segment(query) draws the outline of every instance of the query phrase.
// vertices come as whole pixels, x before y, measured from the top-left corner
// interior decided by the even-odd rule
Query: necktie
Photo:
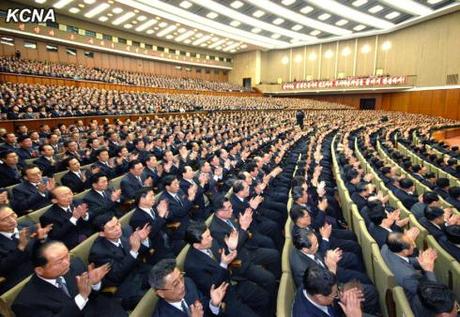
[[[177,202],[182,206],[183,206],[183,204],[181,200],[177,194],[174,196]]]
[[[215,256],[214,255],[210,249],[207,249],[206,253],[207,253],[209,257],[210,257],[214,260],[216,260]]]
[[[316,263],[320,265],[322,267],[324,267],[324,265],[320,258],[316,255],[314,257]]]
[[[151,208],[149,213],[152,219],[155,220],[156,214],[155,216],[155,211],[152,209]]]
[[[58,286],[58,288],[64,292],[68,297],[72,297],[71,296],[67,288],[65,281],[63,277],[58,277],[56,280],[56,282]]]
[[[189,316],[190,316],[190,312],[189,307],[183,298],[181,302],[181,307],[182,311],[188,315]]]
[[[143,185],[143,183],[140,177],[138,176],[136,177],[140,184]]]
[[[233,230],[237,230],[236,229],[232,222],[228,219],[227,218],[226,222]]]
[[[336,316],[335,313],[334,309],[330,306],[327,306],[328,315],[331,317],[335,317]]]

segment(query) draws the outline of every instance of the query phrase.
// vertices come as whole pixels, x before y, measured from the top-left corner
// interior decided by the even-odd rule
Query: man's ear
[[[164,298],[164,291],[162,290],[153,290],[158,297],[163,298]]]
[[[42,276],[43,272],[43,268],[39,266],[37,267],[35,267],[34,270],[37,275]]]
[[[54,205],[55,204],[57,203],[57,199],[56,198],[52,198],[51,201]]]

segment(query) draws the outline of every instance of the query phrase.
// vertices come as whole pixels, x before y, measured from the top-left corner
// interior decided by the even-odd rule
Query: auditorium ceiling
[[[53,8],[59,13],[140,35],[173,42],[179,44],[232,53],[256,49],[268,50],[300,46],[389,32],[442,14],[460,9],[460,2],[451,0],[16,0],[21,3],[46,8]]]

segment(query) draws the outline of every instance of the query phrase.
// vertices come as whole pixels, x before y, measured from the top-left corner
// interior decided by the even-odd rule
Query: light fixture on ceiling
[[[97,19],[102,22],[106,22],[108,19],[108,17],[106,16],[102,16]]]
[[[157,20],[153,19],[147,21],[142,24],[139,25],[135,30],[139,32],[141,32],[156,24],[157,22]]]
[[[382,50],[387,51],[387,50],[391,49],[392,45],[390,41],[385,41],[382,45]]]
[[[214,12],[210,12],[205,16],[211,19],[216,19],[214,18],[218,17],[218,14]]]
[[[421,4],[416,1],[412,0],[407,0],[403,1],[397,0],[382,0],[382,1],[390,6],[395,9],[399,9],[401,11],[406,12],[413,15],[417,15],[421,16],[431,14],[433,11],[428,7]]]
[[[252,33],[256,33],[256,34],[261,32],[261,29],[256,27],[254,28],[252,28],[251,31]]]
[[[185,39],[183,43],[188,44],[192,43],[191,42],[191,40],[190,39],[186,39],[186,41]]]
[[[180,42],[183,41],[193,35],[195,32],[191,30],[188,31],[176,37],[175,40],[176,41]]]
[[[186,30],[185,28],[184,28],[180,28],[176,31],[181,34],[187,31]]]
[[[85,14],[84,16],[88,18],[91,18],[101,13],[109,8],[111,6],[107,3],[101,3],[86,13]]]
[[[328,59],[332,58],[334,54],[332,50],[330,50],[330,49],[326,51],[324,55],[325,58]]]
[[[194,35],[196,36],[194,37],[199,38],[203,36],[203,34],[202,33],[198,33]]]
[[[226,39],[222,39],[217,41],[216,41],[209,46],[210,49],[215,48],[215,47],[223,45],[226,41]]]
[[[219,41],[219,38],[217,37],[212,37],[211,40],[211,42],[215,42]],[[227,40],[226,38],[225,40]]]
[[[243,49],[244,49],[248,47],[247,44],[243,44],[239,47]]]
[[[211,36],[210,35],[206,35],[196,40],[191,44],[195,46],[202,44],[201,43],[207,42],[206,41],[211,38]]]
[[[385,18],[390,20],[395,18],[401,15],[400,14],[400,13],[396,11],[394,11],[390,13],[386,15],[385,14]]]
[[[288,56],[284,56],[281,60],[281,62],[284,66],[285,65],[289,63],[289,58]]]
[[[360,31],[364,30],[366,27],[365,25],[360,24],[356,26],[352,29],[359,32]]]
[[[177,26],[175,25],[169,25],[169,26],[165,28],[159,32],[157,34],[158,37],[161,37],[166,35],[175,30],[176,30]]]
[[[351,53],[351,51],[349,47],[345,47],[343,50],[342,48],[341,55],[345,57],[350,55]]]
[[[133,25],[128,23],[129,24],[125,24],[124,27],[125,28],[127,29],[131,29]]]
[[[368,44],[364,44],[366,45],[363,45],[361,49],[361,53],[366,54],[368,54],[371,50],[370,46]]]
[[[298,56],[297,54],[294,60],[295,62],[296,63],[298,64],[302,62],[302,57],[299,53]]]
[[[276,33],[274,34],[272,34],[271,37],[273,39],[277,39],[281,37],[281,35]]]
[[[81,3],[77,5],[79,6],[77,7],[84,8],[85,8],[85,4]]]
[[[160,27],[162,28],[167,26],[168,24],[168,23],[163,21],[163,22],[160,23],[159,26]]]
[[[222,46],[218,46],[214,48],[217,50],[221,50],[222,48]]]
[[[429,0],[427,1],[428,3],[434,5],[432,4],[436,4],[445,0]]]
[[[307,14],[314,10],[314,8],[310,6],[306,6],[304,7],[299,11],[303,14]]]
[[[319,20],[324,21],[330,18],[331,16],[331,15],[327,13],[324,13],[319,16],[318,17]]]
[[[367,0],[357,0],[353,2],[352,5],[356,7],[359,7],[367,3],[369,1]]]
[[[137,20],[141,22],[146,20],[148,18],[146,16],[142,15],[141,15],[137,17]]]
[[[291,29],[294,31],[298,31],[302,29],[303,27],[302,25],[298,24],[294,25]]]
[[[69,9],[69,12],[75,14],[79,12],[80,10],[80,9],[76,7],[73,7]]]
[[[369,12],[374,14],[379,12],[384,9],[383,6],[379,5],[377,5],[372,7],[368,10]]]
[[[276,25],[279,25],[283,23],[284,21],[285,20],[281,18],[277,18],[273,20],[272,23]]]
[[[56,2],[56,3],[52,6],[57,9],[61,9],[72,2],[74,1],[72,0],[60,0]]]
[[[310,32],[310,35],[315,36],[319,35],[320,33],[321,35],[321,31],[317,30],[314,30]]]
[[[174,36],[170,34],[166,36],[166,39],[173,39],[174,37]]]
[[[192,6],[192,3],[188,1],[183,1],[178,5],[183,8],[188,9]]]
[[[113,15],[113,13],[107,13],[108,18],[109,17],[112,17]]]
[[[97,1],[95,0],[84,0],[83,2],[90,5],[95,3]]]
[[[337,26],[342,26],[346,25],[349,21],[345,19],[342,19],[338,21],[335,23]]]
[[[147,35],[148,33],[149,35],[154,33],[154,30],[150,29],[146,31]]]
[[[243,6],[243,3],[240,1],[235,1],[231,3],[230,6],[236,9],[238,9]]]
[[[41,4],[46,3],[47,0],[35,0],[36,3]]]
[[[118,25],[134,17],[135,15],[135,13],[133,12],[128,12],[121,16],[120,16],[113,21],[112,24],[114,25]]]
[[[123,12],[123,9],[119,7],[115,7],[117,8],[112,9],[112,12],[116,14],[119,14]]]
[[[263,16],[264,14],[265,16],[265,12],[261,10],[256,10],[258,11],[255,11],[252,15],[257,18],[259,18]]]
[[[296,2],[296,0],[282,0],[281,3],[286,6],[289,6]]]
[[[230,25],[234,27],[237,27],[241,25],[241,22],[236,20],[232,20],[234,21],[231,21]]]

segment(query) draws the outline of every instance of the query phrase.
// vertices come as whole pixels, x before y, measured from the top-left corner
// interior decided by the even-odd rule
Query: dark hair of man
[[[104,213],[95,217],[93,221],[93,224],[96,229],[102,232],[103,230],[104,232],[104,226],[114,218],[113,214],[109,213]]]
[[[447,178],[438,178],[436,182],[436,185],[441,188],[444,188],[449,186],[449,179]]]
[[[366,191],[367,189],[366,185],[368,185],[364,182],[360,182],[356,187],[356,189],[358,193],[362,193]]]
[[[44,255],[44,254],[48,248],[52,246],[58,244],[62,244],[63,246],[63,243],[59,241],[50,240],[43,243],[34,243],[33,245],[31,259],[33,267],[45,267],[48,262],[47,258]]]
[[[425,174],[425,178],[428,179],[436,178],[436,175],[432,172],[428,172]]]
[[[453,292],[445,285],[441,283],[426,280],[422,280],[418,285],[417,290],[418,297],[420,301],[423,306],[434,314],[449,313],[454,309],[455,301],[455,296]]]
[[[163,182],[164,186],[171,186],[172,183],[177,179],[176,176],[172,175],[168,175],[164,177]]]
[[[460,187],[458,186],[453,186],[455,187],[451,187],[450,186],[449,191],[448,190],[450,196],[455,199],[459,199],[460,197]]]
[[[149,192],[153,192],[153,189],[148,187],[144,187],[140,189],[139,189],[136,194],[135,199],[135,205],[139,205],[141,199],[146,197]]]
[[[295,186],[292,190],[292,196],[294,201],[296,201],[302,197],[304,193],[305,189],[300,186],[296,187]]]
[[[242,180],[236,180],[233,184],[232,186],[233,190],[234,193],[238,193],[245,189],[244,185],[244,181]]]
[[[47,146],[51,146],[48,144],[43,144],[38,147],[40,148],[38,148],[40,153],[44,151],[44,148]]]
[[[295,176],[291,181],[291,188],[298,187],[296,186],[301,186],[305,183],[305,179],[304,177],[299,175],[300,176]]]
[[[290,210],[289,214],[292,221],[295,224],[299,218],[301,218],[306,214],[304,213],[308,213],[307,209],[301,206],[297,205],[293,205],[291,209]]]
[[[449,225],[451,226],[447,226],[445,230],[445,234],[447,238],[448,241],[456,245],[460,245],[460,225]]]
[[[75,159],[76,160],[78,159],[73,156],[70,156],[66,158],[62,161],[62,166],[66,167],[70,167],[70,162]]]
[[[41,170],[38,166],[33,164],[28,164],[30,165],[26,165],[22,170],[22,176],[27,176],[27,171],[32,169],[37,168]]]
[[[245,176],[244,172],[239,172],[237,175],[237,179],[240,180],[245,180],[246,178],[246,174]]]
[[[95,151],[95,155],[96,157],[98,156],[103,152],[107,152],[107,153],[109,152],[108,149],[104,148],[101,148]]]
[[[12,150],[3,150],[5,151],[1,151],[0,154],[0,159],[6,159],[8,155],[13,154],[11,153],[16,153]]]
[[[411,188],[414,184],[413,181],[407,178],[404,178],[399,181],[400,188],[401,187],[403,189],[407,189]]]
[[[388,166],[383,166],[381,169],[382,174],[385,175],[391,172],[391,168]]]
[[[337,281],[335,274],[325,269],[315,266],[311,266],[305,271],[303,279],[303,287],[308,294],[312,296],[317,295],[329,296],[332,292],[334,285],[336,285]]]
[[[444,213],[443,209],[436,207],[426,207],[424,210],[424,214],[426,218],[430,221],[432,221],[444,215]]]
[[[427,191],[425,192],[424,192],[422,197],[423,203],[427,204],[428,205],[436,201],[439,201],[439,198],[437,193],[431,191]]]
[[[357,171],[355,170],[351,170],[347,173],[346,178],[347,179],[345,180],[350,181],[355,178],[359,175]]]
[[[399,253],[406,249],[410,249],[410,245],[403,240],[404,235],[402,233],[396,232],[390,232],[387,237],[387,239],[386,243],[390,251],[394,252],[395,253]]]
[[[149,274],[148,280],[150,287],[157,290],[164,288],[165,281],[164,280],[166,276],[170,274],[174,271],[176,267],[176,263],[175,259],[163,259],[154,265],[151,270]]]
[[[105,173],[99,172],[100,173],[96,173],[92,175],[90,179],[92,185],[93,184],[98,183],[100,179],[100,178],[104,177],[108,177],[107,176]]]
[[[250,162],[246,165],[246,171],[250,173],[254,171],[256,168],[257,170],[257,166],[256,162],[252,161]]]
[[[128,163],[128,170],[130,170],[134,169],[137,164],[143,164],[139,161],[141,160],[136,160],[138,159],[134,160],[133,160]]]
[[[421,166],[418,164],[416,164],[412,166],[412,170],[414,173],[418,173],[421,169]]]
[[[191,244],[197,243],[201,243],[203,233],[208,229],[205,223],[203,222],[191,222],[189,226],[187,228],[185,235],[185,241]]]
[[[369,210],[368,215],[371,222],[378,226],[379,226],[386,217],[386,215],[384,207],[381,205],[377,205],[375,206]]]
[[[295,232],[297,233],[292,236],[292,242],[295,248],[299,250],[301,250],[304,248],[310,249],[312,246],[311,240],[311,236],[315,234],[314,232],[308,229],[302,229]]]

